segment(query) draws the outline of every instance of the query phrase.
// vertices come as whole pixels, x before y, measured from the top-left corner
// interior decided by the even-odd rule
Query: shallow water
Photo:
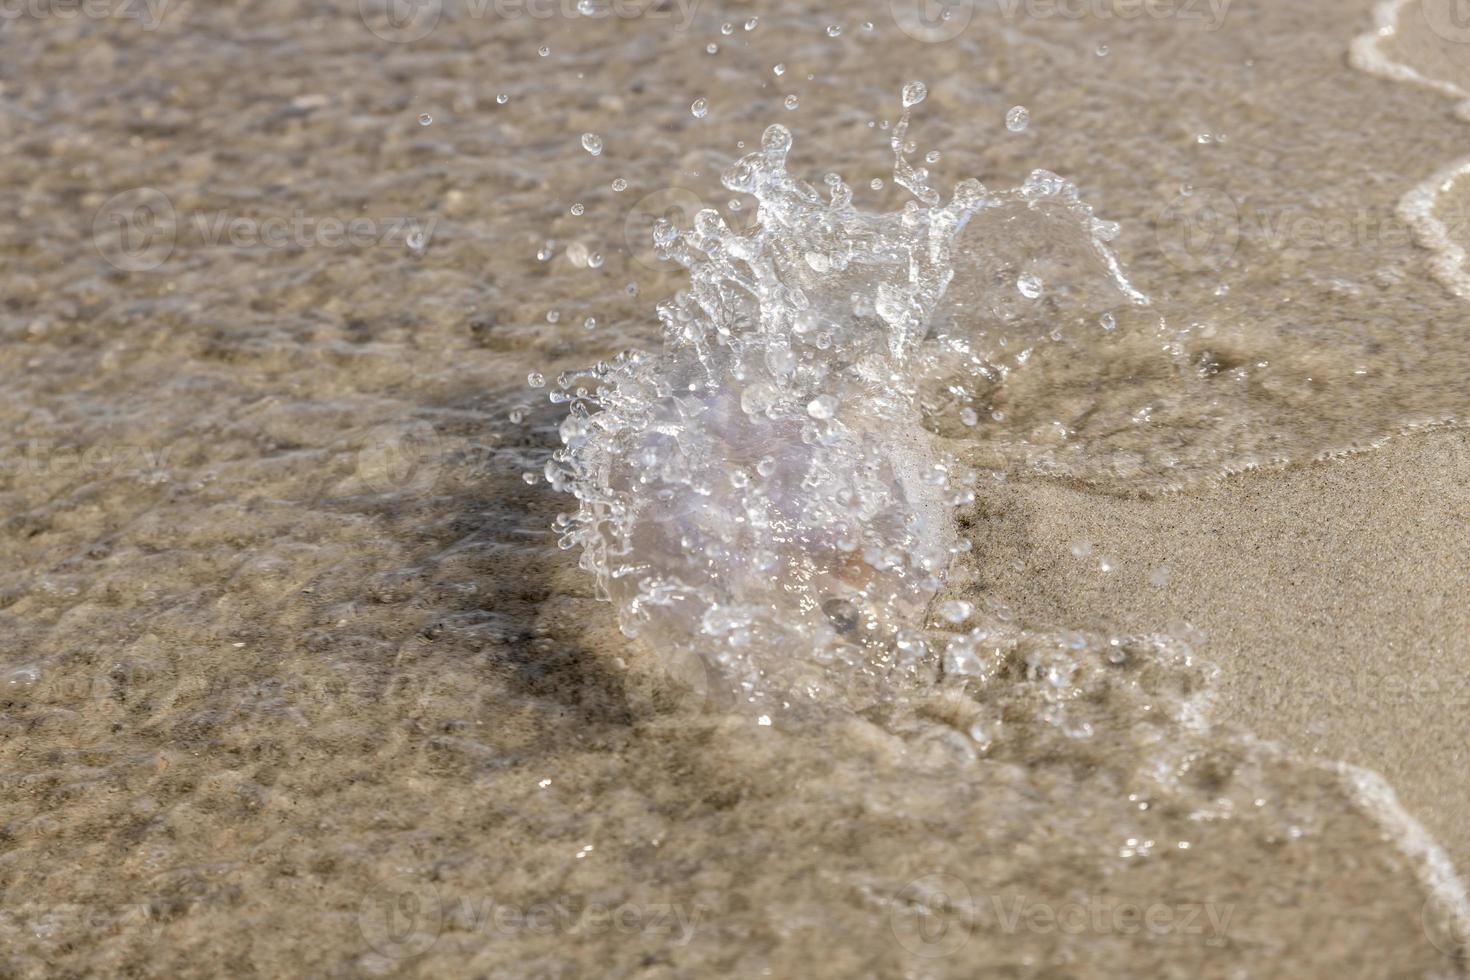
[[[840,712],[796,730],[690,695],[665,675],[670,651],[628,641],[551,526],[568,501],[539,480],[566,411],[525,382],[661,343],[652,307],[684,284],[646,245],[654,216],[712,206],[746,229],[717,178],[774,121],[797,134],[788,169],[813,182],[837,169],[868,212],[901,207],[886,140],[905,81],[929,85],[911,131],[945,192],[963,177],[1014,188],[1036,167],[1062,174],[1120,231],[1111,248],[1150,306],[1118,305],[1109,330],[1073,279],[996,315],[977,280],[955,280],[948,323],[970,319],[996,380],[966,392],[978,425],[937,417],[912,436],[993,479],[1035,468],[1114,494],[1177,492],[1231,470],[1343,451],[1465,416],[1465,309],[1397,209],[1406,194],[1464,155],[1466,129],[1449,94],[1352,69],[1347,52],[1373,13],[1344,3],[1231,4],[1221,17],[1086,18],[978,7],[957,36],[928,43],[905,34],[889,5],[717,7],[640,18],[506,17],[458,3],[414,42],[382,39],[345,3],[168,4],[154,30],[129,21],[23,15],[0,27],[7,298],[0,311],[3,672],[0,956],[7,974],[649,975],[1204,976],[1460,976],[1463,892],[1437,851],[1369,773],[1312,762],[1209,722],[1209,648],[1176,623],[1143,637],[1112,637],[1088,623],[1017,623],[958,562],[938,598],[969,601],[988,632],[961,664],[933,649],[916,663],[831,675]],[[1463,63],[1464,47],[1405,18],[1394,52],[1433,73]],[[1464,205],[1453,187],[1433,202],[1452,240]],[[1024,131],[1004,126],[1014,105],[1030,109]]]

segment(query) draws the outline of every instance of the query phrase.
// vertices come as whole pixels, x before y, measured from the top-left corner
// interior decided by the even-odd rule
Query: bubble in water
[[[694,117],[699,118],[705,118],[708,112],[708,100],[702,97],[694,100],[691,106],[691,112]]]
[[[603,150],[603,140],[597,133],[588,132],[581,135],[581,145],[589,154],[595,157],[600,155]]]
[[[433,118],[431,114],[427,113],[423,113],[417,118],[421,126],[428,126],[432,124]]]
[[[1028,273],[1017,277],[1017,290],[1028,299],[1037,299],[1042,295],[1044,288],[1042,280],[1037,276]]]
[[[1023,131],[1028,127],[1030,118],[1029,110],[1024,106],[1014,106],[1006,113],[1006,128],[1013,133],[1018,133]]]
[[[792,94],[785,97],[784,104],[785,108],[789,110],[795,110],[800,106],[798,95]]]
[[[974,607],[971,603],[961,600],[949,600],[938,605],[936,612],[942,620],[954,625],[961,625],[973,615]]]

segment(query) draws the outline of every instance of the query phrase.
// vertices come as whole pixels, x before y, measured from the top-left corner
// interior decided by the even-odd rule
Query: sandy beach
[[[952,3],[948,20],[906,3],[645,3],[602,17],[565,5],[269,0],[231,4],[120,2],[76,12],[34,2],[1,9],[0,444],[0,976],[1314,978],[1464,977],[1469,949],[1470,709],[1470,344],[1461,269],[1467,44],[1441,4],[1302,3]],[[560,536],[580,502],[546,482],[579,402],[557,379],[634,349],[675,355],[692,338],[747,355],[714,386],[650,367],[655,408],[686,397],[709,482],[665,480],[643,451],[667,434],[633,412],[621,491],[670,508],[713,500],[711,524],[750,529],[750,491],[796,486],[807,448],[856,445],[904,490],[941,460],[949,483],[875,506],[866,544],[903,525],[907,500],[953,512],[927,529],[954,560],[936,571],[832,534],[792,535],[775,558],[670,533],[627,581],[716,561],[744,570],[741,616],[807,615],[777,644],[717,616],[673,614],[651,641],[624,635],[643,613],[632,586],[611,603]],[[917,336],[862,347],[906,312],[863,293],[886,272],[935,259],[900,211],[926,180],[944,202],[967,177],[996,195],[952,244],[954,279]],[[723,216],[709,254],[768,247],[791,284],[762,297],[788,319],[687,299],[691,273],[652,248],[656,218],[689,228],[702,207]],[[815,541],[846,554],[830,578],[902,580],[894,643],[858,643],[859,606],[802,590],[831,570]],[[720,181],[776,124],[791,138],[763,198]],[[746,383],[773,365],[844,396],[787,395]],[[807,248],[834,229],[887,229],[882,248]],[[879,423],[850,414],[893,390],[910,399]],[[751,693],[727,682],[731,663],[785,683]],[[751,321],[794,326],[768,351]],[[792,524],[818,492],[778,498]],[[801,300],[830,318],[809,330]]]

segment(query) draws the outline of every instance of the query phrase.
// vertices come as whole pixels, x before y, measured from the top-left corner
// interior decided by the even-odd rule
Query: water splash
[[[686,267],[689,284],[658,309],[665,340],[660,353],[633,352],[562,378],[553,399],[570,405],[547,479],[579,500],[578,512],[558,519],[562,548],[582,548],[581,564],[618,609],[622,628],[670,658],[687,656],[712,693],[774,711],[880,692],[884,675],[917,661],[927,649],[919,629],[954,553],[964,549],[952,525],[952,506],[973,499],[973,477],[929,432],[965,410],[963,376],[978,366],[974,332],[1013,324],[1055,271],[1066,292],[1105,293],[1103,304],[1148,302],[1127,282],[1105,242],[1114,228],[1095,218],[1072,183],[1038,170],[1018,189],[993,193],[973,179],[958,184],[945,204],[925,168],[910,163],[909,113],[927,94],[921,82],[904,86],[902,115],[893,129],[894,180],[915,198],[895,213],[867,213],[853,205],[851,188],[835,173],[818,189],[785,169],[793,135],[780,124],[766,129],[759,147],[724,172],[723,186],[760,202],[750,233],[732,230],[714,210],[700,211],[687,231],[661,221],[653,231],[658,254]]]

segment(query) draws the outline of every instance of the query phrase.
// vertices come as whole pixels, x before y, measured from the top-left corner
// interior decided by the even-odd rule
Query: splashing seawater
[[[1106,244],[1112,226],[1095,218],[1072,183],[1038,170],[1019,189],[992,193],[976,180],[961,181],[945,204],[923,168],[908,161],[910,111],[926,97],[922,83],[909,83],[892,137],[895,181],[915,198],[895,213],[866,213],[853,205],[851,189],[834,173],[820,190],[786,172],[792,133],[777,124],[722,176],[725,188],[758,200],[755,228],[741,235],[712,210],[700,211],[687,231],[660,221],[653,234],[659,254],[686,267],[690,284],[658,308],[665,339],[661,353],[632,352],[561,379],[556,398],[571,406],[547,478],[580,501],[577,513],[558,519],[562,548],[582,548],[581,565],[595,575],[601,595],[616,604],[624,633],[643,638],[692,682],[714,695],[772,711],[839,702],[856,691],[881,692],[885,674],[922,656],[924,616],[955,553],[965,550],[950,516],[975,478],[929,434],[942,415],[963,412],[963,374],[977,369],[975,324],[1003,321],[1012,297],[1045,287],[1027,264],[1040,257],[1071,268],[1068,281],[1100,287],[1108,303],[1148,301],[1126,281]],[[955,317],[979,304],[993,316]],[[966,286],[947,300],[958,274]]]

